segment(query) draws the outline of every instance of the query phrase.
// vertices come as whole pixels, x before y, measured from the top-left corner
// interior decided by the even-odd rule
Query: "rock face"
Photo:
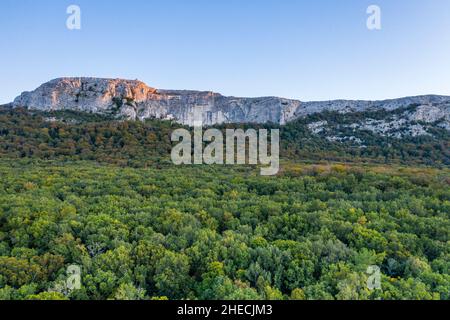
[[[321,136],[330,141],[349,142],[355,145],[364,146],[368,131],[378,136],[389,137],[399,139],[414,137],[425,136],[433,137],[437,128],[450,130],[450,103],[446,102],[435,102],[437,103],[424,105],[411,104],[406,108],[400,108],[389,110],[383,108],[383,114],[371,119],[370,113],[363,117],[354,117],[352,123],[345,122],[343,123],[338,122],[330,123],[327,121],[318,121],[308,123],[307,127],[313,134]]]
[[[271,97],[265,98],[243,98],[225,97],[219,94],[211,92],[164,90],[156,90],[139,81],[112,79],[84,78],[62,78],[53,80],[42,85],[33,92],[25,92],[15,99],[13,106],[45,111],[66,110],[111,114],[116,114],[132,120],[142,120],[152,118],[171,120],[187,125],[193,125],[195,109],[200,110],[203,116],[203,124],[208,125],[227,123],[240,123],[244,122],[259,123],[273,122],[283,124],[293,118],[293,113],[301,106],[299,101]]]
[[[415,117],[417,121],[436,121],[443,119],[447,121],[444,126],[448,126],[449,116],[450,97],[442,96],[423,96],[381,101],[352,101],[342,100],[319,102],[303,102],[275,97],[251,98],[226,97],[214,92],[159,90],[149,87],[142,82],[135,80],[107,79],[93,78],[59,78],[43,84],[33,92],[24,92],[12,102],[12,107],[24,107],[43,111],[68,110],[108,114],[112,114],[132,120],[141,120],[153,118],[171,120],[187,125],[194,125],[194,115],[201,111],[204,125],[210,125],[226,123],[266,123],[270,122],[283,125],[290,121],[312,114],[327,111],[335,111],[344,113],[380,109],[389,111],[415,104],[421,106],[419,111],[410,117]]]

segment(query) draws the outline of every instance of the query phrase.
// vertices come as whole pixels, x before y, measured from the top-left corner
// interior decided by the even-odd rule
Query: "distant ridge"
[[[45,83],[32,92],[23,92],[10,106],[44,111],[69,110],[105,114],[112,114],[118,117],[134,120],[156,119],[173,120],[184,125],[192,125],[194,121],[194,108],[201,108],[205,125],[228,123],[274,123],[282,125],[299,118],[309,115],[326,111],[334,111],[342,113],[360,112],[370,110],[385,110],[390,111],[413,105],[422,106],[440,114],[444,119],[449,117],[450,96],[428,95],[378,101],[350,100],[341,100],[306,102],[275,97],[246,98],[234,97],[226,97],[213,92],[186,90],[162,90],[153,88],[138,80],[111,79],[80,77],[72,78],[58,78]]]

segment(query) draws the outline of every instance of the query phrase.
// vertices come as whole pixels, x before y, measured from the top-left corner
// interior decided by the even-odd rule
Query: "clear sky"
[[[226,95],[245,96],[279,96],[304,100],[355,99],[379,99],[432,93],[450,95],[450,0],[444,0],[221,0],[0,0],[0,103],[9,102],[23,91],[32,90],[42,83],[61,76],[86,76],[139,79],[156,88],[213,90]],[[367,6],[375,4],[381,8],[382,27],[381,31],[369,31],[366,26]],[[81,8],[81,30],[68,30],[66,8],[74,3]]]

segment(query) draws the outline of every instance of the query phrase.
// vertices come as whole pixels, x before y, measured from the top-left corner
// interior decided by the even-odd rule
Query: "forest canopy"
[[[153,168],[126,168],[87,161],[64,162],[23,159],[24,160],[0,160],[0,299],[449,299],[450,277],[449,273],[450,259],[449,245],[450,177],[448,169],[347,165],[301,165],[285,163],[281,174],[276,177],[261,177],[253,167],[188,166],[159,169]],[[63,285],[67,275],[67,266],[76,265],[81,268],[81,289],[68,291]],[[369,290],[367,268],[373,264],[381,268],[381,290]]]
[[[98,115],[63,111],[47,113],[17,109],[0,109],[0,299],[24,300],[93,299],[275,299],[341,299],[450,299],[450,200],[449,135],[444,129],[434,135],[400,140],[363,133],[368,144],[364,149],[348,143],[332,142],[311,133],[307,126],[308,121],[326,121],[332,126],[369,115],[327,113],[311,116],[283,126],[269,125],[254,128],[279,128],[281,133],[281,171],[276,177],[261,177],[256,166],[174,166],[170,160],[171,144],[170,135],[179,125],[169,122],[151,120],[144,122],[121,121]],[[380,288],[371,288],[369,270],[379,270]],[[79,273],[79,286],[75,290],[68,282],[73,270]],[[217,128],[227,130],[229,124]]]

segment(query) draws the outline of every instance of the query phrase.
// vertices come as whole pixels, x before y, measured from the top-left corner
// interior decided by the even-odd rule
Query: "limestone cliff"
[[[318,102],[303,102],[275,97],[249,98],[226,97],[212,92],[168,90],[160,90],[149,87],[141,81],[133,80],[90,78],[59,78],[46,83],[31,92],[24,92],[12,102],[13,107],[24,107],[43,111],[60,110],[71,110],[96,113],[111,114],[131,120],[142,120],[151,118],[173,120],[186,125],[193,125],[195,108],[200,109],[203,117],[203,124],[208,125],[227,123],[265,123],[270,122],[283,125],[288,122],[307,115],[327,111],[335,111],[343,113],[363,111],[374,109],[383,109],[389,111],[415,104],[421,106],[419,113],[415,115],[416,120],[431,120],[436,121],[442,118],[449,123],[449,113],[450,97],[442,96],[422,96],[380,101],[354,101],[342,100]]]

